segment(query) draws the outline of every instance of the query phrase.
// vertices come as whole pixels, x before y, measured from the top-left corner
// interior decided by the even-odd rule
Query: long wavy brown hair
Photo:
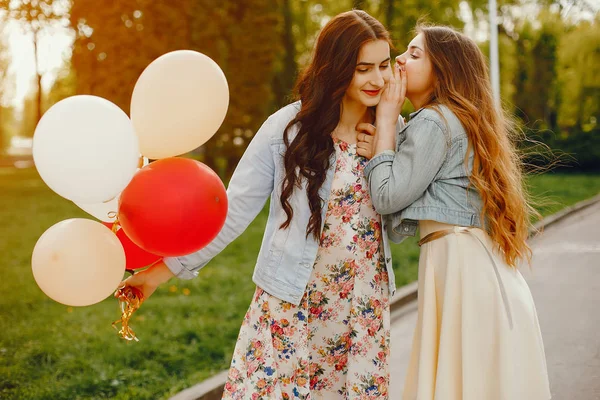
[[[295,189],[301,187],[302,179],[306,180],[307,194],[311,214],[306,231],[307,238],[311,233],[317,241],[321,236],[323,199],[319,195],[319,191],[325,180],[327,171],[330,166],[330,157],[334,151],[333,140],[331,135],[340,120],[342,99],[353,78],[360,49],[365,43],[375,40],[384,40],[391,44],[390,35],[381,23],[364,11],[354,10],[338,15],[328,22],[319,34],[311,61],[300,76],[296,84],[295,92],[301,101],[301,108],[297,115],[286,127],[284,138],[286,149],[284,158],[285,176],[282,184],[281,203],[288,219],[281,225],[281,229],[287,228],[291,222],[294,212],[289,202],[290,197]],[[300,130],[290,143],[289,131],[297,123]]]
[[[435,78],[435,88],[428,106],[433,107],[438,104],[446,105],[459,118],[468,136],[470,149],[474,154],[473,168],[470,180],[480,194],[483,201],[482,218],[491,237],[503,252],[506,262],[514,267],[519,259],[531,260],[531,250],[526,241],[529,231],[531,215],[539,215],[529,203],[523,180],[523,165],[515,142],[520,138],[520,132],[507,112],[496,106],[493,97],[486,59],[474,41],[463,34],[447,27],[419,25],[416,30],[424,35],[426,51],[432,62]]]

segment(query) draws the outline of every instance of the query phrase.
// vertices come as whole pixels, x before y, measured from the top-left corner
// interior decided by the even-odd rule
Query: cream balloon
[[[229,102],[229,91],[226,78],[222,70],[212,59],[201,53],[188,50],[180,50],[165,54],[155,60],[143,71],[134,88],[131,103],[131,117],[140,142],[140,153],[151,159],[159,159],[181,155],[202,145],[214,135],[224,120]]]
[[[110,200],[104,202],[96,203],[86,203],[74,202],[76,205],[89,214],[93,216],[99,220],[105,222],[115,222],[118,211],[118,204],[120,193],[117,196]],[[146,157],[140,157],[137,171],[144,166],[148,165],[149,161]]]
[[[58,194],[70,200],[85,203],[103,202],[114,198],[125,188],[135,173],[140,153],[137,138],[131,121],[119,107],[107,100],[96,96],[79,95],[67,98],[53,105],[43,116],[36,128],[33,140],[33,156],[36,167],[45,183]]]
[[[123,278],[126,264],[124,250],[116,235],[107,227],[96,221],[84,219],[69,219],[57,223],[44,232],[35,245],[32,256],[32,269],[35,280],[40,288],[47,296],[60,303],[72,306],[87,306],[101,301],[112,294],[117,288]]]

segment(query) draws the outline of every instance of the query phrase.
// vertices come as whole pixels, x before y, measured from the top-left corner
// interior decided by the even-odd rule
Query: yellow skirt
[[[403,396],[403,400],[545,400],[551,398],[543,343],[535,307],[528,285],[518,270],[508,266],[494,248],[491,238],[482,229],[457,227],[432,221],[420,221],[421,238],[437,231],[451,229],[451,233],[422,244],[419,265],[418,319]]]

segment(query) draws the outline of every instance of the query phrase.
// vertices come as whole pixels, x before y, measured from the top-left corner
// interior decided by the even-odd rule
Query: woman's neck
[[[349,143],[356,143],[356,127],[359,123],[364,121],[368,113],[368,107],[357,102],[349,101],[345,98],[343,98],[341,106],[340,119],[337,126],[334,131],[334,136]]]
[[[430,102],[432,95],[432,91],[428,91],[428,92],[420,94],[412,95],[408,98],[409,100],[412,104],[416,111],[417,110],[418,110],[426,105]]]

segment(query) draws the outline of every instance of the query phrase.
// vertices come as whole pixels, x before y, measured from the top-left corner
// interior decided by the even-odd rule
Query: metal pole
[[[497,10],[497,5],[496,0],[489,0],[489,12],[490,34],[490,69],[492,89],[495,104],[500,108],[500,90],[499,67],[498,42]]]

